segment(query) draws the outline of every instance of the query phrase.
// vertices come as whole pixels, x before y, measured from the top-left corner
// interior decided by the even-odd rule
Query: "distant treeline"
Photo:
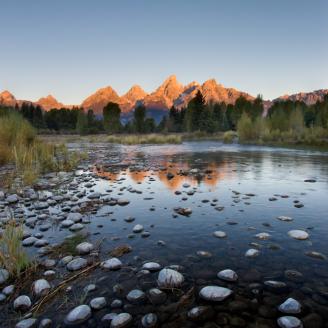
[[[147,109],[141,105],[135,108],[132,119],[127,124],[122,124],[120,108],[118,104],[110,102],[104,107],[102,117],[97,117],[92,110],[85,111],[81,108],[76,107],[71,109],[66,108],[43,111],[40,106],[27,103],[9,109],[2,108],[2,112],[9,110],[14,110],[22,115],[35,127],[39,130],[62,132],[76,132],[80,134],[110,133],[142,133],[165,132],[192,132],[199,131],[207,133],[213,133],[221,131],[238,131],[240,139],[246,141],[250,140],[269,139],[273,136],[283,137],[286,132],[290,136],[299,136],[307,129],[314,129],[322,131],[328,131],[328,95],[321,102],[311,105],[307,105],[303,102],[299,101],[284,100],[275,102],[268,111],[267,115],[264,115],[264,105],[260,96],[251,101],[241,96],[236,100],[235,104],[215,103],[207,103],[199,90],[194,98],[189,102],[186,108],[178,109],[173,107],[169,110],[168,115],[163,117],[159,124],[156,124],[154,119],[147,116]],[[321,137],[326,135],[321,132]]]

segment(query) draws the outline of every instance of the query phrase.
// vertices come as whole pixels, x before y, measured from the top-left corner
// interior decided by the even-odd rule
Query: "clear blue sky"
[[[235,0],[230,1],[210,0],[118,0],[114,1],[60,0],[0,0],[0,90],[9,89],[17,98],[35,100],[50,93],[65,104],[79,103],[98,88],[110,85],[122,95],[133,84],[139,84],[149,93],[169,75],[174,73],[183,84],[195,80],[202,82],[211,77],[224,85],[237,88],[255,95],[260,93],[266,98],[272,98],[287,93],[306,91],[328,87],[328,1],[276,0]]]

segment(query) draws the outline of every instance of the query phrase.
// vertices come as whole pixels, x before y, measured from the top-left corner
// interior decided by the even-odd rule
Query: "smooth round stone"
[[[36,328],[37,324],[37,319],[33,318],[27,318],[29,319],[25,319],[21,321],[16,324],[15,328]]]
[[[265,281],[264,284],[269,289],[273,291],[282,291],[286,289],[287,285],[286,283],[280,281],[268,280],[269,281]]]
[[[90,284],[86,286],[85,285],[84,289],[83,289],[85,293],[88,293],[93,291],[96,290],[96,285],[94,284]]]
[[[39,239],[41,240],[37,240],[34,244],[35,247],[43,247],[48,245],[50,243],[45,239]]]
[[[83,255],[89,254],[94,248],[93,244],[92,244],[88,242],[83,242],[81,243],[76,246],[76,250],[78,254]]]
[[[110,307],[114,309],[117,308],[121,308],[123,306],[123,302],[121,300],[117,299],[113,300],[110,306],[112,306]]]
[[[82,215],[79,213],[69,213],[66,219],[69,220],[73,221],[75,223],[80,222],[82,219]]]
[[[43,273],[43,274],[45,277],[52,278],[56,275],[56,272],[53,270],[48,270]]]
[[[328,258],[323,254],[319,252],[315,251],[308,251],[310,252],[305,252],[305,255],[316,259],[325,260]]]
[[[233,293],[233,291],[227,288],[218,286],[207,286],[203,288],[202,288],[199,293],[200,297],[208,301],[222,301],[228,297]]]
[[[157,271],[161,269],[161,265],[159,263],[153,262],[148,262],[144,264],[143,263],[142,269],[152,271]]]
[[[27,295],[19,295],[14,301],[13,306],[15,310],[27,311],[30,307],[31,307],[32,303],[30,299]]]
[[[51,288],[51,287],[47,280],[43,279],[39,279],[33,283],[33,290],[34,294],[38,297],[43,296],[48,293],[48,292]]]
[[[202,318],[206,313],[208,311],[208,307],[204,306],[197,306],[188,311],[187,316],[188,318],[192,320],[197,320],[195,321],[202,319]]]
[[[88,263],[86,259],[82,258],[75,258],[66,265],[68,266],[66,266],[69,271],[76,271],[86,267]]]
[[[245,256],[251,258],[257,257],[260,253],[257,249],[250,249],[246,251]]]
[[[112,319],[111,323],[110,328],[121,328],[128,327],[132,322],[132,316],[128,313],[120,313]]]
[[[92,299],[90,302],[90,307],[95,310],[98,310],[104,308],[107,304],[105,297],[99,297]]]
[[[10,286],[5,286],[7,287],[3,288],[2,293],[6,295],[7,296],[11,295],[14,291],[15,287],[14,285],[8,285]]]
[[[26,247],[31,246],[38,240],[36,237],[30,236],[32,237],[29,237],[25,239],[22,241],[22,245]]]
[[[0,303],[4,302],[6,300],[7,296],[5,294],[1,293],[0,294]]]
[[[184,278],[182,274],[177,271],[171,269],[165,268],[159,272],[159,273],[157,281],[159,287],[166,288],[175,288],[179,287],[183,284],[184,280]]]
[[[231,282],[236,281],[238,280],[238,276],[236,272],[230,269],[220,271],[217,275],[217,277],[223,280]]]
[[[73,260],[73,256],[69,255],[64,257],[59,261],[59,266],[64,266],[66,265]]]
[[[148,291],[148,297],[151,303],[155,305],[163,304],[166,300],[167,299],[167,295],[164,292],[157,288],[153,288]]]
[[[286,222],[290,222],[294,220],[290,217],[286,216],[280,216],[276,218],[278,219],[278,220]]]
[[[138,224],[134,226],[133,231],[135,233],[141,233],[144,229],[144,227],[142,225]]]
[[[121,206],[125,206],[129,204],[131,202],[129,200],[125,199],[118,199],[117,202],[117,204]]]
[[[221,231],[216,231],[212,234],[217,238],[225,238],[227,235],[225,232]]]
[[[112,258],[107,260],[103,262],[102,262],[100,266],[104,269],[109,270],[117,270],[121,268],[122,266],[122,262],[117,258]]]
[[[72,226],[70,226],[69,230],[74,232],[77,231],[82,230],[84,227],[85,226],[81,223],[77,223],[73,224]]]
[[[142,290],[134,289],[129,292],[126,297],[128,301],[129,301],[136,304],[141,303],[145,300],[145,294]]]
[[[256,238],[261,240],[265,240],[269,239],[271,235],[269,233],[263,232],[261,233],[259,233],[255,235]]]
[[[88,320],[91,316],[91,308],[87,305],[80,305],[71,310],[68,314],[65,319],[65,323],[69,325],[75,325],[80,324]]]
[[[297,318],[292,316],[285,316],[278,318],[277,323],[279,327],[284,328],[302,328],[303,326],[302,322]]]
[[[73,225],[74,223],[74,221],[66,219],[67,220],[63,220],[60,225],[62,228],[67,228]]]
[[[299,240],[305,240],[309,238],[309,234],[305,231],[301,230],[292,230],[288,232],[288,235],[293,238]]]
[[[143,327],[148,328],[155,327],[157,325],[158,319],[156,314],[152,313],[148,313],[142,317],[141,322]]]
[[[108,313],[106,314],[102,317],[101,322],[107,326],[105,327],[109,326],[110,323],[113,319],[115,317],[119,314],[116,313]]]
[[[53,326],[52,321],[51,319],[45,318],[46,319],[42,319],[38,327],[39,328],[51,328]]]
[[[279,311],[289,314],[301,313],[301,304],[296,300],[292,298],[288,298],[287,300],[278,307]]]
[[[9,278],[9,274],[8,270],[4,269],[0,269],[0,284],[2,284],[6,282]]]

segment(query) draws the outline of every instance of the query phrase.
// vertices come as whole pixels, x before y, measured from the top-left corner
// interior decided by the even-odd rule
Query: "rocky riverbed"
[[[324,153],[307,151],[240,146],[227,146],[214,142],[198,142],[172,146],[128,146],[101,144],[69,144],[70,149],[88,151],[89,157],[76,171],[45,174],[35,185],[11,191],[0,190],[0,219],[2,227],[12,218],[24,225],[23,248],[38,265],[36,271],[17,281],[13,281],[5,269],[0,270],[1,304],[0,323],[2,327],[209,327],[248,327],[267,328],[326,327],[328,316],[327,218],[328,208],[328,156]]]

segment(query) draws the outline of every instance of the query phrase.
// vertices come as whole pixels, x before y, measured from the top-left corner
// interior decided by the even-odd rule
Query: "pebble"
[[[6,282],[9,278],[9,274],[8,270],[4,269],[0,269],[0,284],[2,284]]]
[[[212,234],[216,237],[219,238],[224,238],[228,235],[224,232],[222,231],[216,231]]]
[[[151,271],[157,271],[161,269],[161,265],[159,263],[153,262],[148,262],[144,264],[143,263],[142,269],[143,269]]]
[[[142,225],[138,224],[134,226],[133,231],[135,233],[139,233],[143,231],[144,229],[144,227]]]
[[[121,328],[128,327],[132,322],[132,316],[128,313],[121,313],[113,317],[110,326],[110,328]]]
[[[199,293],[199,296],[205,300],[210,301],[222,301],[228,297],[233,293],[233,291],[227,288],[218,286],[206,286],[201,289]]]
[[[76,250],[78,254],[83,255],[89,254],[94,248],[93,244],[92,244],[88,242],[83,242],[81,243],[76,246]]]
[[[27,318],[29,319],[25,319],[21,321],[16,324],[15,328],[36,328],[37,324],[37,319],[33,318]]]
[[[156,327],[158,320],[157,315],[153,313],[149,313],[145,315],[144,315],[141,320],[142,326],[146,328]]]
[[[166,288],[175,288],[179,287],[183,284],[184,280],[184,278],[182,274],[174,270],[166,268],[163,268],[159,273],[157,282],[159,286],[159,287]]]
[[[302,322],[297,318],[292,316],[285,316],[278,318],[277,323],[279,327],[284,328],[302,328],[303,326]]]
[[[90,307],[95,310],[98,310],[104,308],[107,304],[105,297],[99,297],[92,299],[90,302]]]
[[[309,234],[305,231],[301,230],[290,230],[288,233],[289,236],[295,239],[301,240],[305,240],[309,238]]]
[[[69,271],[76,271],[86,267],[88,263],[86,259],[78,257],[70,261],[66,266]]]
[[[142,303],[145,299],[145,294],[142,290],[136,289],[134,289],[129,292],[126,297],[128,301],[132,302],[130,303],[138,304]]]
[[[260,252],[258,250],[254,249],[249,249],[245,254],[246,258],[247,257],[253,258],[259,256]]]
[[[223,280],[224,280],[228,281],[233,282],[238,280],[238,276],[236,272],[230,269],[226,269],[221,271],[217,274],[217,277]]]
[[[285,302],[281,304],[278,308],[280,311],[285,313],[290,314],[300,313],[301,311],[301,304],[296,300],[292,298],[288,298]]]
[[[122,266],[122,262],[117,258],[111,258],[101,263],[101,268],[108,270],[117,270],[121,268]]]
[[[48,293],[48,292],[51,288],[51,287],[47,280],[43,279],[38,279],[40,280],[36,280],[33,284],[33,292],[37,298],[43,296]]]
[[[15,310],[26,311],[31,307],[32,303],[30,299],[27,295],[19,295],[14,301],[13,306]]]
[[[88,320],[91,316],[91,308],[87,305],[80,305],[71,310],[68,314],[65,319],[65,323],[69,325],[77,325],[83,323]]]

